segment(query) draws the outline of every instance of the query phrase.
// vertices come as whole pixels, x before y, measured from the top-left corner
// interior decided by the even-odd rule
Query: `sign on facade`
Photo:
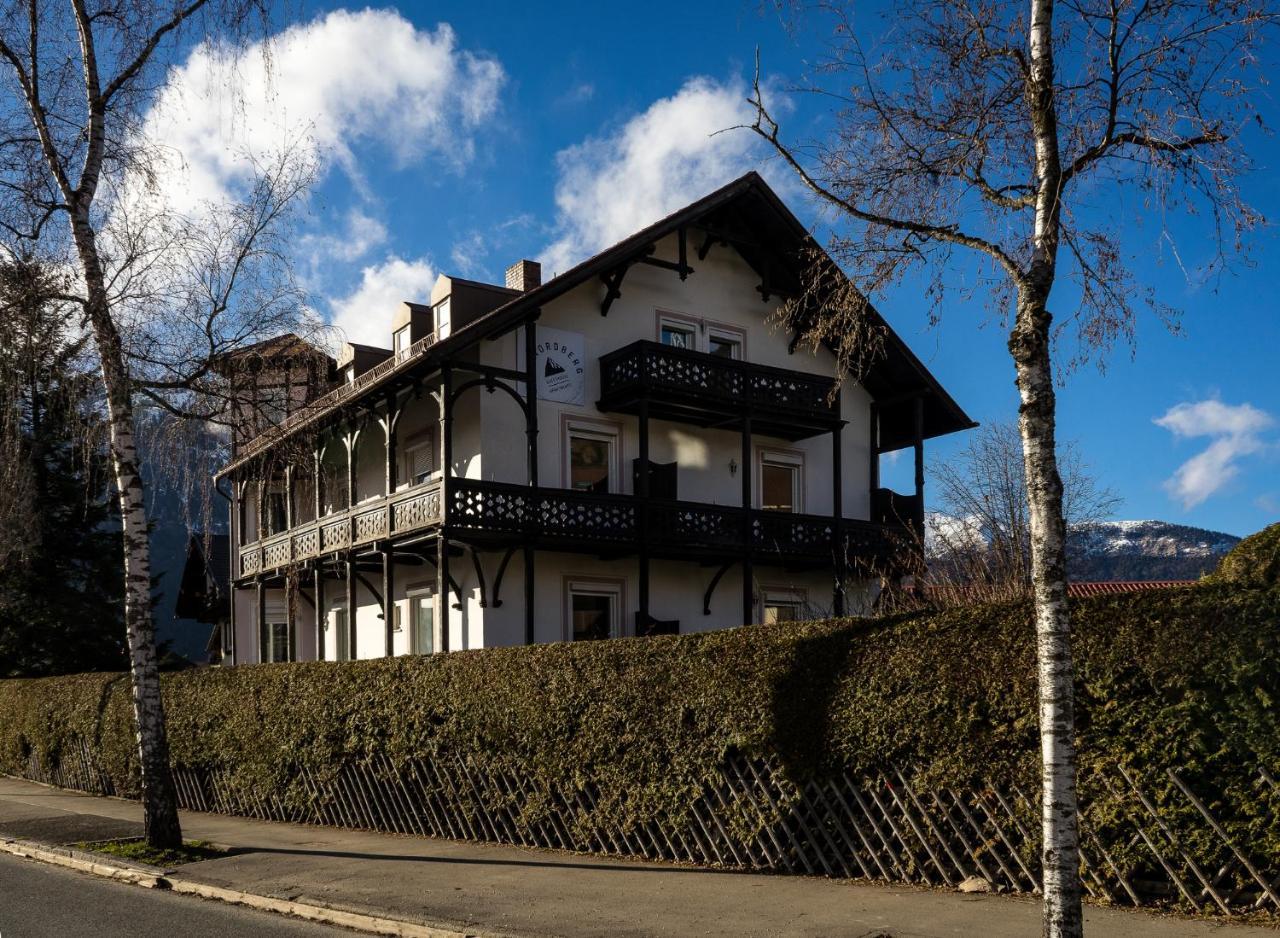
[[[585,404],[584,340],[581,333],[539,327],[537,331],[536,359],[537,397],[542,400],[579,405]]]

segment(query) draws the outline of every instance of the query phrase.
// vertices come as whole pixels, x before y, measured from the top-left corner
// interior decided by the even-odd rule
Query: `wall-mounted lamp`
[[[731,457],[728,466],[731,476],[735,476],[738,468],[738,463],[736,459]]]

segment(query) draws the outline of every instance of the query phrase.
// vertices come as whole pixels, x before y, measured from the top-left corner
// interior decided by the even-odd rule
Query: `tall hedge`
[[[173,758],[179,765],[221,767],[232,785],[281,793],[286,801],[305,802],[300,766],[323,779],[351,758],[381,750],[394,761],[441,751],[473,756],[559,787],[592,780],[600,790],[598,811],[622,823],[688,804],[730,751],[775,758],[795,782],[832,770],[870,770],[889,762],[952,784],[1034,778],[1038,750],[1030,609],[1013,603],[883,619],[758,626],[698,635],[470,651],[440,657],[264,665],[174,673],[162,678]],[[1078,661],[1078,720],[1083,768],[1119,761],[1140,771],[1176,765],[1194,785],[1245,779],[1261,765],[1280,768],[1280,589],[1208,583],[1192,587],[1092,599],[1072,605]],[[104,674],[0,682],[0,771],[18,773],[32,749],[47,759],[83,737],[102,753],[103,767],[123,794],[137,789],[126,677]],[[1280,858],[1280,833],[1264,819],[1280,807],[1280,797],[1247,820],[1253,842]]]

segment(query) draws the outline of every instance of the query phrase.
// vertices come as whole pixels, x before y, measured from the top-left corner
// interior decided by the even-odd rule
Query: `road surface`
[[[260,938],[352,938],[353,932],[207,900],[103,880],[93,876],[0,853],[0,938],[61,938],[88,934],[100,938],[226,938],[233,935]]]

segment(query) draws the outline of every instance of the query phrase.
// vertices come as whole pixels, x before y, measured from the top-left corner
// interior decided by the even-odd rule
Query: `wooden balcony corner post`
[[[437,593],[440,612],[440,651],[448,653],[450,644],[451,606],[449,600],[450,585],[449,568],[448,537],[452,490],[451,482],[452,464],[452,432],[454,399],[452,385],[452,370],[446,363],[441,370],[440,421],[441,436],[440,459],[442,516],[437,546]]]
[[[536,315],[526,320],[524,332],[526,377],[525,381],[527,453],[529,487],[535,490],[538,486],[538,419],[536,321]],[[534,644],[536,635],[535,608],[535,559],[533,547],[529,542],[530,532],[525,532],[526,542],[523,547],[524,572],[525,642],[528,646]]]
[[[649,554],[650,484],[649,433],[648,398],[643,396],[639,402],[638,418],[639,450],[639,472],[636,480],[637,488],[636,495],[639,499],[639,527],[640,541],[638,554],[639,620],[636,628],[645,630],[637,634],[647,634],[650,624],[650,559]]]
[[[741,442],[741,458],[742,488],[741,493],[743,520],[743,571],[742,598],[743,624],[752,624],[754,620],[754,576],[752,552],[754,532],[752,504],[753,498],[752,420],[749,412],[743,419]]]
[[[348,651],[347,660],[357,660],[357,622],[358,618],[357,569],[354,549],[348,549],[346,555],[346,588],[348,611],[347,620],[348,642]]]
[[[394,617],[396,609],[394,598],[395,574],[394,555],[389,538],[385,543],[382,551],[383,573],[383,609],[385,644],[385,657],[394,657],[394,636],[395,626]]]
[[[316,660],[321,661],[325,660],[325,592],[323,568],[323,558],[316,558],[314,572],[314,586],[315,600],[314,604],[315,622]]]

